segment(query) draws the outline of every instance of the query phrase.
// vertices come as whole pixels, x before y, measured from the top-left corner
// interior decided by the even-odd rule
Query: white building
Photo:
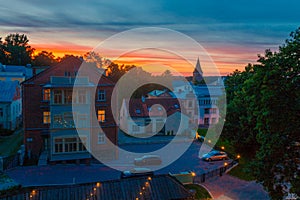
[[[125,99],[123,100],[120,113],[120,129],[128,134],[135,135],[154,135],[152,134],[161,135],[168,135],[183,134],[188,133],[189,127],[189,118],[180,108],[179,103],[176,99],[172,98],[151,98],[149,99],[130,99],[132,100]]]

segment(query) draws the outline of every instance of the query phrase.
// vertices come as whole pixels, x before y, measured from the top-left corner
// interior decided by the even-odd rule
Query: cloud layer
[[[276,49],[288,37],[289,33],[297,28],[300,24],[299,0],[283,1],[279,0],[269,1],[240,1],[236,0],[188,1],[177,0],[167,1],[162,0],[142,1],[129,0],[119,1],[115,0],[105,1],[94,0],[86,1],[61,1],[55,0],[44,2],[33,0],[24,1],[18,0],[11,0],[3,3],[0,9],[0,31],[3,38],[7,33],[20,32],[28,34],[32,46],[42,47],[47,44],[51,47],[67,43],[71,46],[85,49],[92,48],[106,38],[116,33],[133,28],[154,26],[173,29],[181,32],[193,38],[207,49],[220,65],[224,64],[225,68],[230,68],[227,64],[239,66],[252,62],[257,53],[262,53],[267,48]]]

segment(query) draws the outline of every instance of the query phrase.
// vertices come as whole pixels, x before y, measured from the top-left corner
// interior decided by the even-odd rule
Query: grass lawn
[[[248,170],[248,166],[251,160],[248,158],[251,156],[240,154],[241,158],[239,160],[239,165],[232,169],[229,173],[229,175],[231,175],[243,180],[250,181],[255,180]],[[227,152],[230,154],[234,155],[238,155],[240,153],[236,152],[232,144],[228,140],[224,140],[220,139],[219,140],[216,145],[216,146],[220,147],[219,148],[223,146],[225,148],[225,152]]]
[[[11,136],[0,137],[0,156],[7,156],[15,154],[19,149],[21,144],[23,143],[23,131],[18,131],[18,133],[17,134],[9,135]]]
[[[190,185],[185,185],[185,188],[191,190],[191,189],[196,191],[196,194],[195,199],[198,200],[205,200],[212,199],[212,198],[206,189],[199,185],[193,184],[188,184]]]

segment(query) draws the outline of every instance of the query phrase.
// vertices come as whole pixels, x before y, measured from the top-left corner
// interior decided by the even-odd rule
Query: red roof
[[[145,99],[144,101],[141,99],[134,99],[126,100],[126,105],[128,105],[128,100],[129,102],[129,112],[131,117],[141,117],[158,116],[163,116],[165,110],[167,114],[167,116],[169,116],[176,112],[184,112],[180,109],[180,105],[178,99],[172,98],[155,98],[153,99]],[[156,106],[152,106],[155,105],[156,103]]]

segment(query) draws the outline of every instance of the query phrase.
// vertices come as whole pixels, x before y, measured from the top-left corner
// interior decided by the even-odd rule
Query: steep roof
[[[198,56],[197,62],[195,67],[194,72],[200,72],[198,73],[203,74],[203,72],[201,68],[199,57]]]
[[[19,75],[17,74],[21,74],[27,78],[32,77],[33,73],[32,68],[23,66],[11,65],[2,65],[0,62],[0,72],[8,73]]]
[[[20,86],[19,85],[18,81],[0,81],[0,102],[12,102],[16,92],[16,87]]]
[[[181,108],[180,110],[180,105],[178,100],[174,98],[157,98],[151,99],[145,99],[144,101],[141,99],[136,99],[124,100],[126,101],[126,105],[129,105],[129,113],[131,117],[149,117],[149,115],[154,116],[163,116],[164,112],[163,109],[165,109],[167,116],[171,115],[176,112],[180,112],[184,113],[184,112]],[[158,104],[158,106],[151,107],[156,104]]]

